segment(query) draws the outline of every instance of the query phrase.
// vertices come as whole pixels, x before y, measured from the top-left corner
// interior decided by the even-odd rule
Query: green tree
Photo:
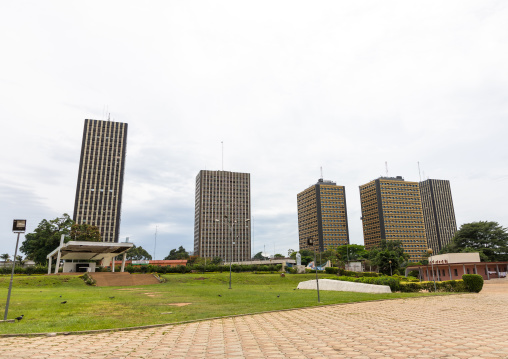
[[[188,259],[187,257],[187,261],[186,265],[194,265],[198,264],[198,261],[203,259],[205,259],[196,255],[189,255]],[[208,260],[205,262],[210,263],[210,261]]]
[[[352,244],[346,245],[348,244],[344,245],[338,246],[337,251],[340,256],[340,258],[346,261],[348,260],[351,261],[355,261],[363,259],[367,259],[369,256],[369,252],[364,249],[366,248],[362,245]]]
[[[181,246],[177,249],[172,249],[167,257],[163,258],[166,260],[189,259],[189,253],[185,250],[183,246]]]
[[[378,267],[379,272],[384,274],[397,273],[402,266],[407,262],[410,257],[410,255],[404,252],[402,241],[390,240],[385,240],[383,239],[378,246],[372,249],[369,254],[369,258],[372,262],[373,265]]]
[[[153,258],[152,257],[146,250],[142,248],[142,246],[136,247],[138,246],[134,245],[126,252],[126,259],[129,260],[150,260]]]
[[[188,259],[187,265],[205,265],[211,264],[211,260],[212,259],[203,257],[195,256],[190,256],[189,261]]]
[[[71,228],[70,236],[73,241],[84,241],[101,242],[101,237],[100,232],[98,227],[85,223],[81,224],[73,224]]]
[[[304,249],[299,251],[300,255],[301,255],[301,261],[302,265],[306,265],[314,260],[314,251],[306,249]],[[296,255],[298,252],[293,252],[290,256],[290,258],[295,259],[296,259]]]
[[[262,252],[261,251],[257,253],[251,258],[254,260],[263,260],[266,258],[262,256]]]
[[[321,263],[319,264],[323,264],[325,263],[329,260],[332,266],[338,266],[341,261],[340,255],[338,253],[336,248],[328,248],[328,249],[321,253],[320,256],[318,253],[318,258],[320,257],[321,259]]]
[[[508,261],[508,233],[506,228],[504,228],[496,222],[490,221],[481,221],[463,224],[455,234],[451,242],[440,251],[440,253],[452,253],[479,252],[482,261]]]
[[[274,255],[274,258],[284,258],[286,257],[281,254],[278,254],[278,253]]]
[[[212,264],[219,265],[223,263],[223,261],[221,257],[214,257],[212,260]]]
[[[25,254],[27,258],[32,260],[39,264],[45,264],[47,260],[47,255],[59,246],[61,234],[68,236],[70,232],[71,227],[74,223],[67,213],[62,215],[64,216],[49,221],[45,219],[41,221],[33,233],[26,234],[25,239],[20,247],[20,251]],[[64,242],[68,242],[71,238],[66,238]]]
[[[5,253],[1,255],[0,254],[0,258],[5,262],[7,262],[9,260],[10,256],[9,254]]]

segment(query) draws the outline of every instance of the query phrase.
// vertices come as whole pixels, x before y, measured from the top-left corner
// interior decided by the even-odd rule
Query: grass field
[[[162,275],[168,282],[160,284],[130,287],[98,287],[88,286],[78,276],[15,276],[8,319],[24,314],[24,319],[15,323],[0,323],[0,334],[24,333],[59,332],[128,327],[178,322],[192,320],[240,314],[341,303],[386,299],[415,297],[429,295],[443,295],[443,293],[407,293],[375,294],[321,291],[321,303],[318,304],[316,291],[304,290],[294,290],[300,281],[315,279],[315,274],[289,275],[282,277],[278,274],[233,273],[232,290],[228,289],[229,273],[209,273],[205,274],[174,274]],[[10,276],[0,276],[0,306],[3,319]],[[322,274],[321,279],[335,276]]]

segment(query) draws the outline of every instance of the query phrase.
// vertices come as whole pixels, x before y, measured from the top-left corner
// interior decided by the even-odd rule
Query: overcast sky
[[[45,1],[2,0],[0,10],[0,253],[14,253],[16,236],[11,232],[13,218],[27,218],[30,232],[43,220],[73,212],[84,119],[110,119],[129,124],[120,240],[126,237],[154,254],[155,230],[158,226],[156,259],[162,259],[173,248],[193,249],[193,234],[195,178],[200,169],[221,170],[221,141],[224,141],[224,170],[251,173],[253,253],[263,250],[287,254],[288,248],[298,249],[297,193],[319,180],[321,166],[325,178],[346,186],[348,217],[351,243],[363,244],[358,186],[386,174],[385,161],[390,177],[399,175],[410,181],[419,181],[418,161],[422,178],[450,179],[458,224],[489,219],[508,227],[508,139],[508,9],[506,1]]]

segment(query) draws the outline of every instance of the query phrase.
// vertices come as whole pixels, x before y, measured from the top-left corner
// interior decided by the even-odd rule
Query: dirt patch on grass
[[[161,293],[159,292],[144,292],[146,293],[142,293],[149,297],[159,297]]]
[[[117,289],[115,290],[124,291],[138,291],[142,289],[132,288],[119,288],[121,289]]]
[[[175,306],[179,307],[186,306],[191,304],[193,303],[170,303],[166,305],[171,306]]]
[[[194,278],[194,280],[203,280],[208,279],[203,277],[197,277],[199,278]]]

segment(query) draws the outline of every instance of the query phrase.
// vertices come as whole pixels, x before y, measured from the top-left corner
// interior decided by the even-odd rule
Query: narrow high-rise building
[[[196,178],[195,203],[194,248],[194,254],[206,258],[220,257],[226,262],[239,262],[249,260],[251,256],[251,234],[250,227],[251,212],[250,189],[250,174],[225,171],[219,171],[201,170]]]
[[[419,183],[423,211],[428,248],[432,248],[434,254],[436,254],[451,241],[457,229],[450,184],[449,180],[443,180],[429,179]]]
[[[402,240],[404,251],[410,255],[410,262],[417,262],[422,260],[427,248],[420,192],[418,183],[406,181],[400,176],[395,177],[382,177],[360,186],[360,194],[362,214],[362,222],[365,248],[370,249],[378,245],[383,240]]]
[[[81,153],[74,209],[73,220],[79,224],[85,223],[97,226],[100,230],[102,242],[119,242],[119,237],[123,181],[125,164],[127,133],[127,123],[86,119],[84,125]]]
[[[317,183],[311,186],[297,195],[298,211],[299,245],[299,250],[308,249],[314,250],[314,247],[308,245],[308,239],[313,239],[315,247],[322,251],[345,244],[349,244],[349,236],[347,216],[345,187],[337,185],[335,182],[319,179]]]

